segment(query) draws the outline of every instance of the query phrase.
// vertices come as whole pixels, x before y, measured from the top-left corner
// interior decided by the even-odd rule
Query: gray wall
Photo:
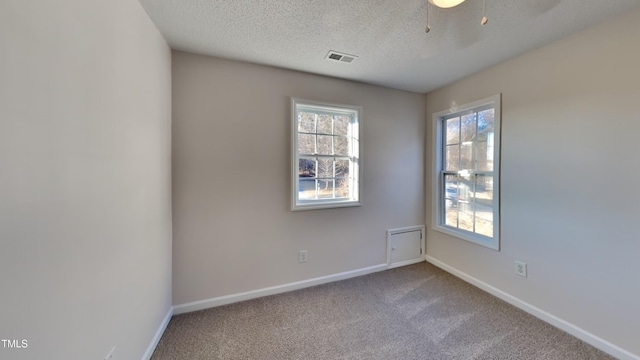
[[[386,262],[386,229],[424,224],[424,127],[425,99],[423,95],[302,73],[173,51],[173,122],[174,276],[173,301],[176,305],[378,265]],[[363,106],[362,129],[363,152],[362,207],[290,212],[290,96],[322,101]],[[301,248],[309,251],[309,263],[298,264],[298,252]]]
[[[29,0],[1,0],[0,6],[0,205],[0,339],[26,339],[29,347],[19,350],[0,349],[1,359],[103,359],[115,344],[114,359],[141,359],[171,305],[170,105],[171,101],[170,50],[136,0],[67,0],[51,1]]]
[[[502,250],[497,252],[433,231],[427,233],[427,254],[432,257],[636,354],[640,354],[639,332],[640,316],[640,284],[637,259],[640,252],[638,217],[640,164],[638,146],[640,131],[640,117],[637,105],[640,98],[640,46],[640,10],[624,16],[501,64],[427,95],[428,122],[432,113],[502,92],[502,213],[501,218]],[[529,277],[525,279],[514,275],[514,260],[527,261]],[[433,168],[430,164],[427,185],[430,190]],[[431,145],[427,159],[431,165]],[[430,209],[431,199],[429,190],[427,200]]]

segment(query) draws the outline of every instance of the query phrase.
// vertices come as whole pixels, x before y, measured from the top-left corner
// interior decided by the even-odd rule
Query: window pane
[[[462,143],[463,143],[475,140],[476,136],[476,117],[475,113],[467,115],[461,117],[461,139]]]
[[[445,187],[443,203],[445,205],[444,209],[445,215],[445,224],[449,226],[456,227],[458,226],[458,216],[457,212],[459,195],[458,194],[458,181],[456,175],[445,175]]]
[[[446,144],[458,144],[460,139],[460,117],[452,118],[446,121],[446,133],[447,135]]]
[[[318,177],[321,178],[333,177],[333,159],[324,159],[320,158],[322,159],[318,159]]]
[[[487,141],[489,133],[494,134],[494,109],[488,109],[490,110],[485,110],[478,113],[478,141]]]
[[[302,200],[308,200],[316,198],[316,190],[315,183],[316,183],[314,179],[300,179],[299,182],[298,197]]]
[[[335,180],[332,179],[328,180],[318,180],[318,198],[333,198],[334,185],[334,181]]]
[[[335,177],[341,178],[339,177],[348,177],[349,175],[349,161],[347,160],[336,160],[335,163],[335,172],[336,170]]]
[[[478,175],[476,178],[476,191],[475,196],[476,208],[475,229],[476,233],[490,237],[493,237],[493,176]]]
[[[463,142],[460,146],[460,170],[475,170],[473,155],[474,146],[474,142]]]
[[[348,133],[349,117],[345,115],[341,115],[343,116],[334,116],[334,129],[333,133],[339,135],[347,135]]]
[[[318,115],[317,129],[317,133],[331,134],[332,132],[332,116],[330,115]]]
[[[315,135],[303,134],[299,134],[298,137],[298,150],[300,154],[314,154],[315,152]]]
[[[299,115],[298,127],[298,131],[303,132],[315,132],[315,114],[306,112],[300,112]]]
[[[315,177],[316,175],[316,164],[315,160],[311,159],[299,159],[299,176],[300,178],[309,177]]]
[[[327,135],[317,135],[317,139],[318,143],[317,153],[321,155],[331,155],[333,154],[332,149],[332,138],[334,137]]]
[[[486,142],[481,142],[477,144],[477,170],[482,171],[493,171],[493,147],[488,147]]]
[[[465,230],[473,232],[474,228],[474,215],[475,205],[473,195],[473,183],[462,179],[458,184],[459,201],[458,202],[458,220],[459,228]]]
[[[459,145],[451,145],[446,147],[445,158],[444,163],[445,161],[446,166],[445,170],[451,171],[455,171],[459,170]]]
[[[342,198],[349,197],[350,192],[349,191],[349,179],[344,178],[342,179],[336,179],[336,197],[340,197]]]
[[[334,136],[334,150],[336,155],[348,155],[348,140],[346,137],[338,136]]]

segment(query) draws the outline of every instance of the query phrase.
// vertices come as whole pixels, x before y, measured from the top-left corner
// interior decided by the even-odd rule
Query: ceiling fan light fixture
[[[430,3],[441,8],[451,8],[456,6],[464,2],[466,0],[428,0]]]
[[[433,5],[442,8],[451,8],[456,6],[462,3],[467,0],[427,0],[426,12],[427,16],[427,23],[425,29],[425,33],[429,33],[431,29],[429,22],[429,9],[431,5]],[[486,0],[483,0],[482,18],[480,24],[484,26],[488,23],[486,8]]]

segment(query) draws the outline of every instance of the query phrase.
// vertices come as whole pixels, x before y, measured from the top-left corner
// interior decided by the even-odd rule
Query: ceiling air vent
[[[357,56],[338,52],[334,51],[329,51],[329,52],[326,57],[326,59],[334,61],[337,61],[345,63],[352,63],[356,58],[357,60]]]

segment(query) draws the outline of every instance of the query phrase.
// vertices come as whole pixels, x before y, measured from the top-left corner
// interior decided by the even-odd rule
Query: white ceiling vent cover
[[[326,59],[328,60],[341,62],[346,63],[352,63],[355,59],[359,58],[356,56],[338,52],[331,50],[333,51],[329,51],[329,52],[325,58]]]

